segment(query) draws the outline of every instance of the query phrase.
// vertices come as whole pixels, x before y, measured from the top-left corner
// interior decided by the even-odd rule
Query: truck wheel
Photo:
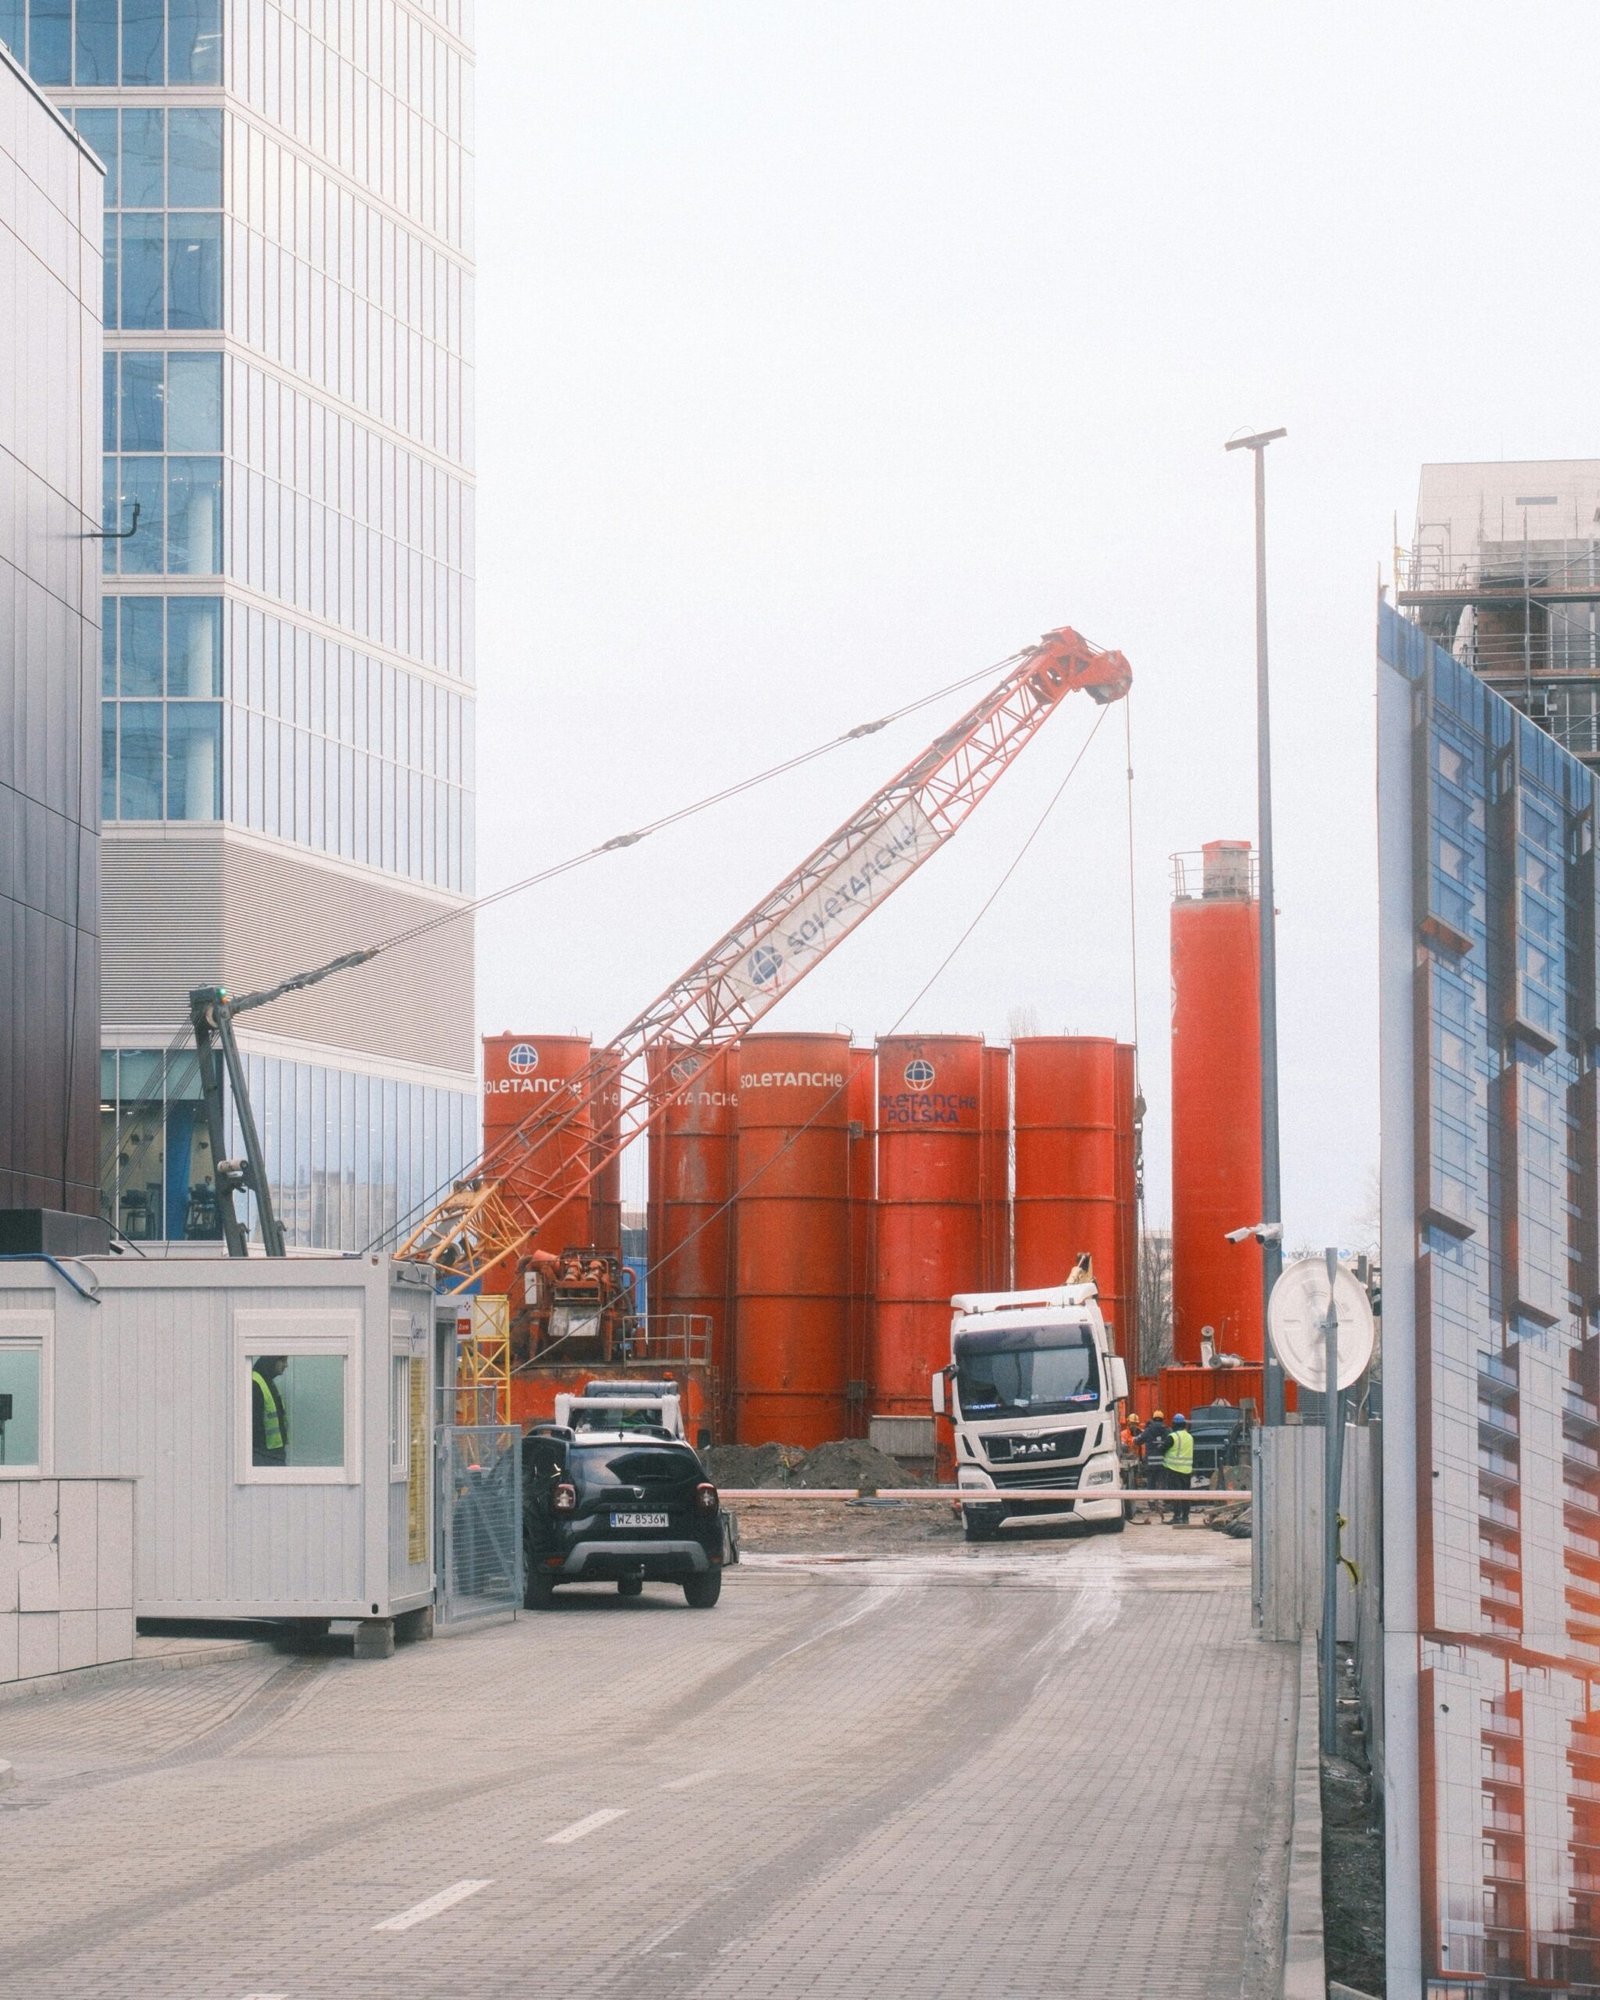
[[[720,1568],[714,1567],[703,1574],[687,1578],[682,1585],[688,1606],[695,1609],[707,1609],[716,1606],[720,1596],[722,1576]]]
[[[524,1594],[524,1607],[529,1610],[548,1609],[553,1601],[554,1579],[547,1569],[530,1563],[527,1568]]]
[[[1126,1516],[1125,1511],[1120,1511],[1114,1519],[1095,1524],[1098,1532],[1106,1534],[1120,1534],[1124,1532],[1126,1527]]]

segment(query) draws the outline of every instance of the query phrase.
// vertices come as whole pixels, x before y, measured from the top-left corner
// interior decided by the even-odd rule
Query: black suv
[[[548,1606],[557,1583],[615,1581],[620,1596],[639,1596],[646,1581],[680,1582],[690,1607],[708,1609],[718,1602],[725,1551],[724,1524],[719,1495],[691,1446],[664,1429],[576,1433],[561,1426],[541,1425],[523,1439],[525,1603],[529,1610]]]

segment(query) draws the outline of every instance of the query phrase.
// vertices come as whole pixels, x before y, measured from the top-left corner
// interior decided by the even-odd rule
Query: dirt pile
[[[792,1483],[800,1487],[870,1489],[902,1487],[924,1483],[911,1477],[896,1459],[878,1450],[865,1440],[847,1439],[825,1443],[804,1456]]]
[[[730,1489],[847,1488],[852,1490],[902,1487],[924,1483],[906,1472],[899,1462],[861,1439],[830,1440],[809,1452],[793,1446],[770,1443],[759,1446],[727,1445],[712,1447],[703,1454],[708,1473],[718,1486]]]
[[[735,1444],[711,1447],[701,1454],[710,1478],[719,1486],[732,1489],[763,1488],[782,1488],[794,1484],[793,1470],[806,1456],[800,1448],[770,1443],[757,1447]]]

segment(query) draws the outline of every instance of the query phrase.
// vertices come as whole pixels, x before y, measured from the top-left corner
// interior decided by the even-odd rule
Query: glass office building
[[[0,0],[0,33],[105,163],[102,748],[104,1018],[102,1096],[104,1199],[114,1222],[134,1239],[216,1235],[210,1163],[191,1065],[169,1057],[195,985],[246,991],[462,911],[473,890],[471,25],[465,0]],[[291,1244],[359,1248],[442,1184],[477,1150],[471,918],[463,915],[410,945],[239,1020],[270,1165]]]
[[[1379,729],[1384,1177],[1385,1633],[1389,1990],[1443,1996],[1600,1995],[1600,858],[1596,778],[1586,764],[1388,605],[1379,607]]]

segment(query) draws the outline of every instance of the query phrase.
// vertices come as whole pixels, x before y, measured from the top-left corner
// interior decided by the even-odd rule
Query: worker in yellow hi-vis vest
[[[1171,1435],[1162,1461],[1168,1488],[1185,1492],[1191,1490],[1194,1461],[1194,1438],[1187,1425],[1185,1416],[1180,1411],[1171,1418]],[[1174,1500],[1171,1518],[1175,1524],[1187,1525],[1189,1521],[1189,1503]]]
[[[287,1364],[285,1356],[261,1356],[254,1361],[251,1377],[252,1411],[252,1461],[255,1466],[284,1466],[287,1462],[289,1416],[281,1379]]]

